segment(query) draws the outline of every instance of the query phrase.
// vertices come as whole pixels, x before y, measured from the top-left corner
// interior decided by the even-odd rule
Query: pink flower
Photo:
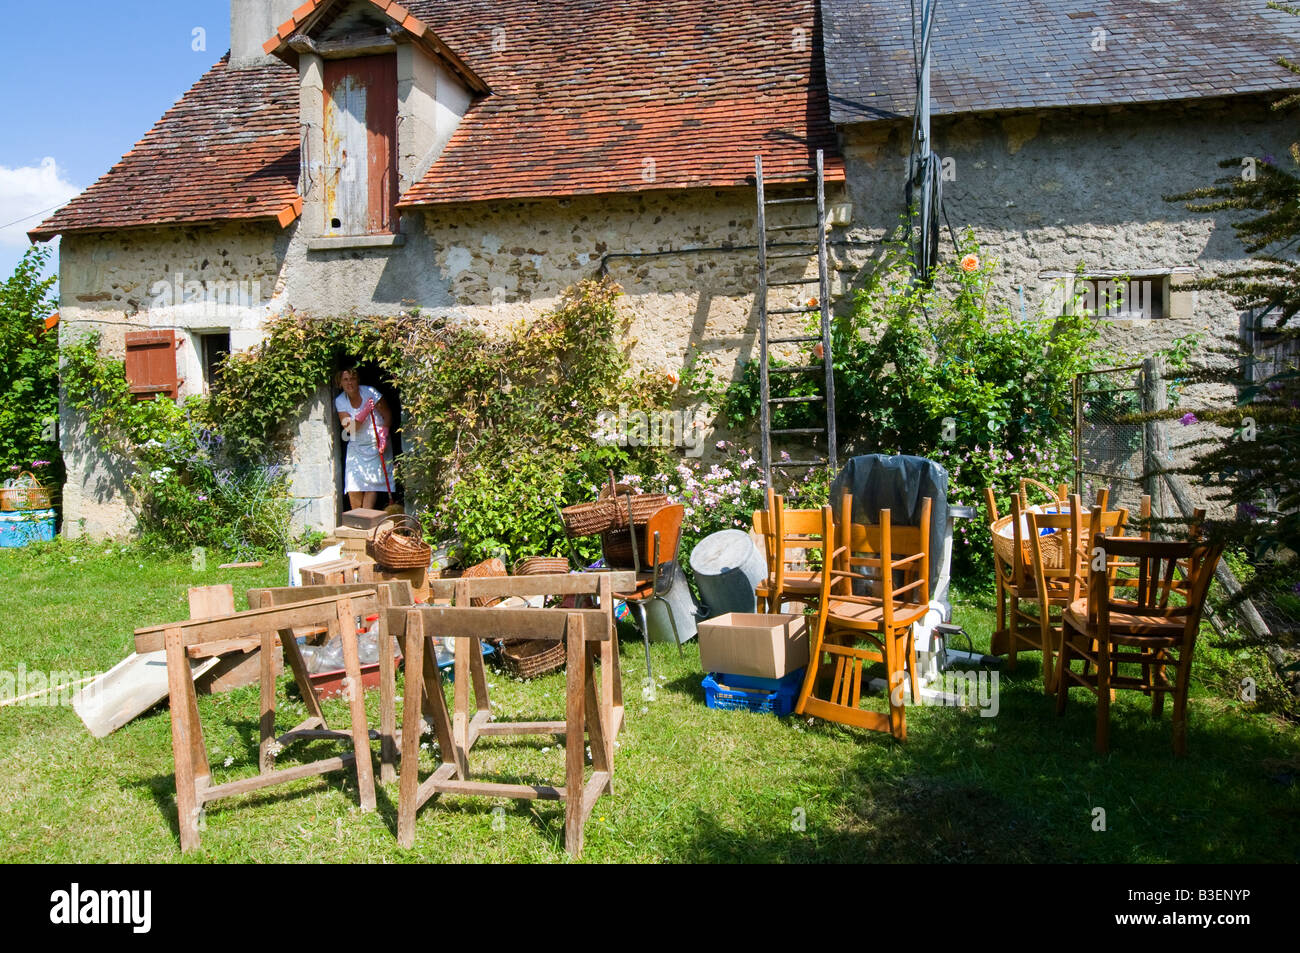
[[[1180,419],[1180,423],[1184,426],[1188,426],[1199,422],[1197,417],[1193,413],[1189,412]]]

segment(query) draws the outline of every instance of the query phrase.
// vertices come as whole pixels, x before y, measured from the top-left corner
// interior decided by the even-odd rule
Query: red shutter
[[[126,337],[125,375],[132,393],[139,399],[149,399],[160,395],[175,399],[178,395],[179,381],[177,372],[176,351],[176,331],[168,329],[133,332],[127,332]]]
[[[395,54],[326,61],[324,66],[325,110],[324,120],[326,232],[333,235],[395,234],[398,222],[395,206],[397,199],[397,79]]]

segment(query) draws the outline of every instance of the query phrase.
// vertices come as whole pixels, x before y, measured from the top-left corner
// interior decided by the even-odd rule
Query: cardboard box
[[[803,615],[785,614],[730,613],[699,623],[698,629],[701,663],[705,671],[772,679],[778,679],[807,664],[809,656],[806,623]]]

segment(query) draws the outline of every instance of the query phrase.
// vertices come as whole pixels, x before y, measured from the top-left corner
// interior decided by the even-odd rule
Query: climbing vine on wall
[[[224,459],[264,468],[284,462],[289,448],[289,425],[309,398],[345,364],[360,361],[379,367],[401,392],[404,415],[403,452],[396,467],[434,539],[457,537],[469,559],[494,554],[517,556],[562,551],[555,506],[590,498],[608,470],[649,475],[665,471],[670,451],[662,447],[622,447],[593,440],[601,412],[625,405],[649,411],[670,405],[679,386],[672,376],[631,367],[630,316],[619,306],[620,288],[610,280],[582,282],[566,291],[551,311],[496,336],[464,322],[416,313],[391,318],[324,317],[292,312],[269,320],[258,346],[225,359],[210,400],[190,399],[183,408],[168,401],[135,403],[121,380],[121,364],[98,359],[93,339],[69,355],[77,401],[99,441],[116,452],[132,454],[152,474],[169,465],[179,473],[205,444]],[[163,446],[185,458],[160,464],[153,453]]]

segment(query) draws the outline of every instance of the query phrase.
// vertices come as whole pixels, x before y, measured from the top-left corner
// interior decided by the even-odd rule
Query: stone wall
[[[401,247],[310,250],[307,229],[255,225],[165,229],[65,237],[61,253],[63,334],[97,327],[109,352],[119,354],[127,328],[180,327],[186,393],[199,393],[194,335],[205,329],[229,326],[236,349],[256,343],[264,317],[290,308],[314,314],[391,314],[415,309],[472,323],[497,333],[552,308],[563,288],[606,269],[623,287],[633,320],[634,359],[643,366],[676,371],[694,347],[717,359],[724,375],[734,374],[754,354],[756,257],[753,190],[738,188],[439,207],[403,214]],[[996,292],[1031,315],[1059,307],[1060,284],[1051,274],[1072,272],[1077,264],[1112,272],[1182,269],[1176,279],[1223,272],[1243,262],[1226,217],[1195,215],[1161,197],[1213,181],[1224,156],[1285,153],[1285,129],[1260,102],[1179,112],[1101,112],[939,121],[934,140],[956,176],[944,186],[953,226],[970,226],[999,265]],[[907,124],[881,124],[847,129],[845,143],[854,221],[832,237],[867,247],[837,246],[837,291],[843,296],[872,262],[880,239],[901,215]],[[338,457],[327,381],[295,423],[294,489],[297,525],[329,528],[335,515]],[[130,529],[118,468],[88,447],[65,412],[64,439],[69,466],[66,525],[70,533],[117,534]],[[1171,295],[1171,317],[1125,319],[1107,332],[1117,364],[1140,358],[1182,335],[1235,331],[1238,315],[1220,295]],[[180,285],[186,298],[204,297],[206,285],[191,282],[257,284],[259,299],[209,311],[162,300],[159,290]],[[815,263],[799,261],[781,277],[814,273]],[[795,305],[804,294],[772,298],[773,307]],[[798,221],[794,210],[773,224]]]

